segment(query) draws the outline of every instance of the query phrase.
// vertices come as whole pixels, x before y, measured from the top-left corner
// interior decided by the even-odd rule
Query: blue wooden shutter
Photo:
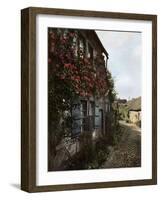
[[[100,116],[99,107],[97,104],[95,107],[95,127],[96,129],[100,128]]]
[[[72,117],[73,121],[72,126],[72,135],[75,136],[76,136],[81,133],[81,117],[80,108],[80,104],[78,103],[76,104],[74,104],[72,108]]]

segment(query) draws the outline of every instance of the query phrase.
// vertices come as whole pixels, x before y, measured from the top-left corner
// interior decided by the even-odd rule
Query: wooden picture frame
[[[118,187],[129,186],[148,185],[152,185],[157,184],[157,15],[138,14],[126,13],[102,12],[93,11],[71,10],[48,8],[42,8],[30,7],[22,10],[21,13],[21,189],[28,192],[43,192],[50,191],[67,190],[88,189],[101,188]],[[37,94],[36,87],[37,70],[36,67],[36,36],[37,38],[36,31],[36,17],[39,15],[45,15],[50,16],[54,15],[64,17],[66,16],[83,18],[84,17],[96,19],[98,18],[103,20],[108,19],[113,19],[117,20],[122,19],[124,20],[147,21],[152,23],[152,131],[152,168],[152,177],[147,179],[131,180],[106,181],[98,182],[73,183],[69,184],[37,185],[36,181],[37,177],[36,160],[37,159],[36,152],[36,142],[37,138],[36,131],[36,105]]]

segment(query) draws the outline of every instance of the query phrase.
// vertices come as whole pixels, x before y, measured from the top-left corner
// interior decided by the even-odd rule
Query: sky
[[[141,70],[142,64],[141,55],[142,57],[141,46],[142,42],[141,41],[141,33],[133,32],[128,32],[108,31],[96,31],[96,32],[104,47],[108,53],[109,55],[108,64],[108,68],[111,73],[114,80],[115,86],[116,91],[118,95],[118,98],[126,98],[127,100],[141,96]]]

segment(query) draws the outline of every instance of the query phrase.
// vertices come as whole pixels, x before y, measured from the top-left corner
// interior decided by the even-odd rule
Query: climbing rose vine
[[[101,97],[105,95],[107,91],[112,94],[113,90],[113,83],[111,80],[111,74],[106,70],[103,56],[101,55],[94,56],[93,60],[92,58],[86,56],[83,49],[79,43],[79,31],[68,29],[49,28],[48,31],[48,120],[48,125],[49,135],[51,136],[49,145],[53,150],[61,139],[63,135],[70,135],[71,132],[72,120],[71,110],[73,109],[74,102],[80,97],[88,98],[92,96],[97,97]]]
[[[67,95],[68,91],[70,98],[76,96],[90,97],[94,95],[99,96],[104,95],[108,89],[108,85],[107,72],[104,66],[104,60],[102,56],[97,56],[94,61],[94,65],[92,60],[84,55],[83,49],[78,48],[78,38],[79,40],[78,32],[74,30],[70,30],[66,31],[65,29],[49,29],[49,52],[48,58],[49,70],[49,74],[50,80],[54,82],[52,86],[57,87],[61,90],[62,99],[64,92],[59,88],[67,89],[65,93],[65,97],[69,96]],[[93,66],[98,66],[97,69]],[[59,92],[57,93],[54,95],[58,95]],[[54,92],[52,88],[52,92]]]

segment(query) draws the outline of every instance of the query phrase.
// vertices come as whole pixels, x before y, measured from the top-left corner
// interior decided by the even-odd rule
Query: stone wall
[[[141,120],[141,111],[129,111],[129,116],[130,122],[135,123],[136,123]]]

